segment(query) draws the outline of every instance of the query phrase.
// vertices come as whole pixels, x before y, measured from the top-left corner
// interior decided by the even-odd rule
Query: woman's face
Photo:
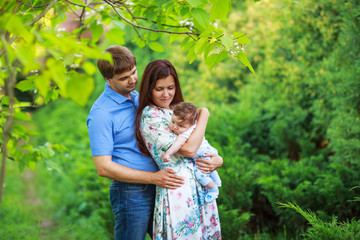
[[[170,103],[172,102],[175,95],[176,90],[175,81],[172,75],[169,75],[168,77],[160,79],[157,80],[154,88],[152,91],[152,99],[155,105],[162,108],[169,109],[170,111]]]

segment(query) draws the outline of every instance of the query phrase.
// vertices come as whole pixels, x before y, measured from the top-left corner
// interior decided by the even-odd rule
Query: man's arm
[[[99,156],[92,156],[99,176],[108,178],[123,182],[131,183],[154,184],[160,187],[174,189],[181,187],[184,182],[183,178],[175,174],[174,170],[168,169],[163,169],[156,172],[155,173],[146,171],[137,170],[129,168],[117,163],[112,162],[112,155],[103,155]]]
[[[190,136],[190,137],[183,146],[178,152],[183,156],[192,158],[194,157],[196,152],[200,146],[205,134],[207,122],[210,115],[208,109],[204,108],[200,108],[199,111],[200,111],[200,115],[197,121],[197,123],[196,127]]]
[[[164,162],[168,162],[170,161],[170,157],[174,154],[179,151],[179,150],[184,144],[186,142],[187,138],[184,137],[179,135],[176,139],[175,141],[166,152],[164,156],[162,157]]]

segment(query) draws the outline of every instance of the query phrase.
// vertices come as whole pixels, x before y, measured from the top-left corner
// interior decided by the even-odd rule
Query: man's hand
[[[198,169],[202,171],[203,173],[208,174],[213,171],[221,167],[223,163],[223,161],[222,157],[213,153],[207,153],[209,154],[204,154],[203,157],[210,157],[210,160],[205,159],[201,158],[196,158],[195,161],[196,164]]]
[[[160,187],[171,189],[175,189],[180,187],[183,185],[184,181],[183,177],[176,175],[174,170],[170,169],[163,169],[154,173],[153,184],[154,184]]]

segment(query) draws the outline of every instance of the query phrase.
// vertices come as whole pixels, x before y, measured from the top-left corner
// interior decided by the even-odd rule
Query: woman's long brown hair
[[[154,60],[147,65],[144,71],[141,82],[139,92],[140,95],[139,100],[139,106],[137,112],[135,123],[136,127],[135,134],[136,139],[138,143],[139,150],[146,155],[151,156],[147,148],[140,130],[140,124],[142,113],[145,107],[151,105],[155,105],[152,99],[152,90],[154,89],[157,80],[166,78],[170,75],[172,75],[174,79],[176,89],[174,98],[170,105],[178,103],[183,101],[183,98],[178,77],[177,73],[173,65],[167,60]]]

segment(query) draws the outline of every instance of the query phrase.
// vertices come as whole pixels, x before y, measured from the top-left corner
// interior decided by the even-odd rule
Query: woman
[[[203,139],[207,122],[209,115],[208,109],[201,109],[197,126],[185,145],[180,149],[179,154],[174,154],[169,162],[163,163],[162,156],[177,137],[171,132],[169,127],[172,114],[172,105],[183,101],[180,85],[176,71],[171,63],[166,60],[155,60],[148,64],[145,70],[140,87],[140,95],[139,106],[136,121],[136,137],[139,144],[139,148],[144,154],[151,155],[158,165],[160,169],[167,168],[173,169],[178,175],[184,177],[184,184],[179,188],[172,190],[165,188],[157,187],[155,208],[154,212],[153,239],[164,239],[168,240],[173,239],[221,239],[220,225],[216,202],[205,203],[204,198],[206,192],[194,176],[193,163],[185,157],[193,157]],[[198,168],[206,174],[222,165],[222,158],[214,155],[208,155],[213,158],[209,161],[202,161],[198,164]]]

